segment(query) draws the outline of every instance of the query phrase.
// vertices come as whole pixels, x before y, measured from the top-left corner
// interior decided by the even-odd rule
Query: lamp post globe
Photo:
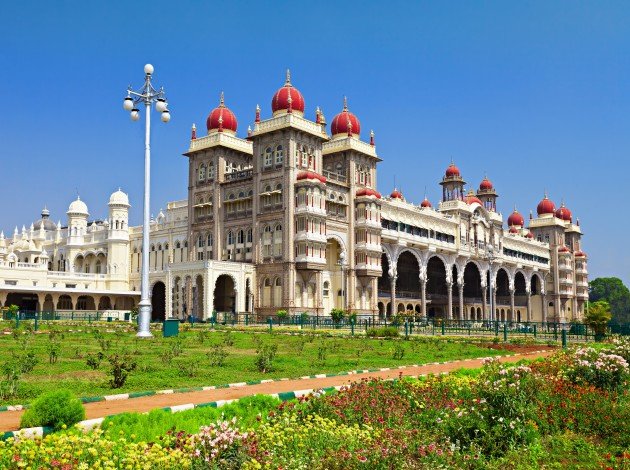
[[[145,74],[149,75],[153,74],[154,70],[154,68],[151,64],[147,64],[144,66],[144,70]]]
[[[131,110],[130,116],[132,121],[138,121],[140,117],[139,110],[136,108],[135,108]]]
[[[170,121],[170,113],[168,110],[164,110],[166,111],[162,112],[161,118],[162,122],[166,123]]]
[[[155,108],[156,108],[156,111],[161,112],[162,112],[166,111],[167,107],[167,104],[165,99],[161,98],[157,100]]]
[[[133,99],[129,96],[125,98],[123,104],[123,109],[127,111],[131,111],[133,108],[134,106]]]

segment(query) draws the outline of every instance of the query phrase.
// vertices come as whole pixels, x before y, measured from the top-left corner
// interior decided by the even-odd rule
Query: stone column
[[[463,282],[458,285],[459,291],[459,313],[460,311],[459,318],[460,320],[464,320],[469,319],[467,313],[464,309],[464,284]]]
[[[308,306],[308,291],[307,293],[309,281],[305,282],[302,282],[302,287],[301,300],[302,308],[307,308]],[[315,290],[314,293],[314,301],[315,303],[316,292]]]
[[[482,312],[483,310],[482,318],[483,320],[487,320],[489,318],[488,313],[487,298],[487,294],[486,290],[487,286],[483,285],[482,286],[482,305],[483,303]]]
[[[391,308],[390,309],[392,318],[396,313],[397,312],[396,305],[396,298],[395,294],[396,284],[397,275],[395,273],[394,275],[390,277],[391,301],[390,299],[391,304]],[[386,311],[385,314],[386,316]]]
[[[490,318],[495,321],[499,320],[497,313],[497,301],[496,284],[493,289],[492,295],[493,305],[493,311],[491,312],[491,316]],[[492,307],[491,305],[491,309],[492,311]]]
[[[57,309],[58,302],[61,294],[52,294],[53,307],[53,311],[56,311]]]
[[[511,309],[510,321],[514,321],[516,316],[515,313],[515,291],[514,289],[510,289],[510,311]]]
[[[314,300],[314,304],[316,315],[319,315],[320,311],[323,307],[322,291],[323,287],[322,278],[322,271],[316,271],[315,276],[315,285]]]
[[[527,290],[527,322],[531,322],[532,321],[531,302],[531,290]]]
[[[452,320],[453,316],[453,295],[452,297],[453,283],[451,282],[447,282],[448,307],[447,314],[447,318]]]
[[[38,308],[37,312],[41,312],[43,311],[43,307],[45,300],[46,294],[40,293],[37,294],[38,300]]]
[[[421,279],[420,281],[421,291],[421,316],[426,319],[427,318],[426,297],[426,280]]]
[[[6,292],[0,292],[0,307],[3,307],[5,303],[8,296],[8,293]]]

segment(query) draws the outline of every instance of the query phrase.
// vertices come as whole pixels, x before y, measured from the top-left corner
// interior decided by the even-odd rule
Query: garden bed
[[[73,431],[54,434],[41,440],[0,443],[0,467],[9,469],[25,467],[106,468],[129,468],[322,469],[461,468],[465,469],[540,468],[627,468],[630,464],[630,398],[628,389],[630,342],[600,350],[589,348],[558,353],[543,361],[509,366],[489,358],[478,375],[473,376],[465,371],[448,376],[390,381],[364,380],[336,392],[312,395],[295,401],[279,404],[257,397],[217,410],[194,410],[178,416],[155,412],[148,415],[125,415],[108,420],[103,429],[83,435]]]

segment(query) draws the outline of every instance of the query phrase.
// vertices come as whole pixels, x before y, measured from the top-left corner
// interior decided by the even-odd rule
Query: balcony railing
[[[230,173],[226,174],[225,176],[225,180],[226,182],[237,181],[250,178],[253,176],[253,169],[249,169],[247,170],[243,170]]]
[[[324,176],[329,180],[344,183],[344,184],[348,182],[348,179],[346,174],[338,173],[327,170],[323,170],[323,176]]]

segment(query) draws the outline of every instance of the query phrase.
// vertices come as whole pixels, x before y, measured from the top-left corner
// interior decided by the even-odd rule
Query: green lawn
[[[55,340],[60,346],[57,363],[49,364],[50,335],[45,333],[12,335],[0,335],[1,363],[6,364],[33,352],[38,361],[32,371],[23,374],[20,380],[17,394],[4,400],[2,404],[27,403],[45,391],[64,387],[79,396],[89,396],[137,391],[216,385],[270,378],[291,378],[322,373],[337,373],[351,370],[398,366],[496,355],[501,352],[450,339],[423,338],[384,340],[361,337],[330,337],[308,334],[293,336],[278,333],[233,331],[229,333],[233,344],[225,345],[226,331],[211,331],[207,325],[200,325],[189,331],[181,332],[179,338],[162,338],[158,331],[153,339],[136,339],[126,324],[83,325],[71,327],[55,327],[59,332]],[[109,384],[109,364],[106,358],[95,371],[86,364],[88,354],[96,355],[100,350],[107,356],[114,354],[128,354],[138,364],[122,388],[112,389]],[[278,345],[272,371],[260,373],[255,364],[256,349],[261,344]],[[213,366],[208,355],[219,344],[227,354],[223,367]],[[96,330],[104,333],[102,338],[95,337]]]

